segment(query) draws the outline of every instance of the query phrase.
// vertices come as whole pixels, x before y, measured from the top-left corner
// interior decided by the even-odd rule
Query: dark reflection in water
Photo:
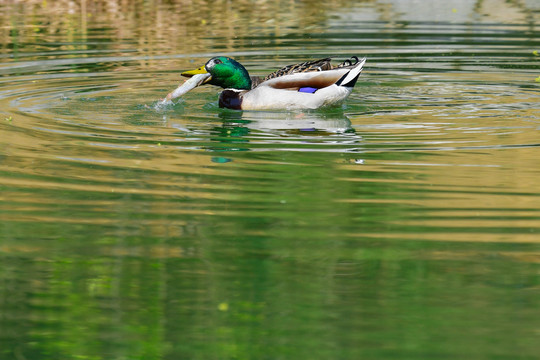
[[[285,1],[185,2],[33,0],[0,5],[0,200],[0,359],[430,359],[535,359],[538,353],[539,263],[539,185],[538,156],[540,50],[537,1],[415,2],[389,1]],[[158,109],[153,106],[180,81],[178,73],[217,54],[236,57],[257,76],[309,58],[368,56],[367,67],[350,99],[342,107],[308,112],[240,112],[218,109],[216,88],[195,89],[173,105]]]
[[[210,140],[220,142],[224,147],[214,146],[207,149],[215,151],[229,151],[233,150],[260,151],[276,150],[289,151],[333,151],[340,152],[353,150],[351,145],[360,141],[361,137],[356,135],[356,131],[352,127],[350,121],[341,109],[333,109],[327,112],[318,111],[314,112],[243,112],[223,110],[219,113],[221,124],[213,128]],[[244,143],[251,144],[243,148],[232,148],[228,145],[233,144],[237,145]]]

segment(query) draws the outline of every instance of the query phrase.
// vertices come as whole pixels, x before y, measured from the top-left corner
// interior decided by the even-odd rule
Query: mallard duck
[[[219,97],[219,106],[225,108],[247,110],[301,109],[315,109],[341,103],[349,96],[355,85],[365,63],[366,59],[360,60],[355,56],[336,66],[331,66],[331,58],[320,59],[287,66],[262,78],[250,76],[247,70],[237,61],[229,57],[219,56],[211,59],[198,69],[182,72],[181,75],[190,78],[175,90],[167,95],[164,101],[169,101],[182,95],[196,87],[206,84],[216,85],[224,88]]]

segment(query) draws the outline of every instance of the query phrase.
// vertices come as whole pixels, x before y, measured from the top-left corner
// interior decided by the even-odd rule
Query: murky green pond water
[[[536,1],[329,1],[192,2],[180,1],[29,1],[0,4],[0,359],[536,359],[540,351],[540,60],[540,4]],[[343,59],[355,55],[369,59],[353,93],[343,107],[309,112],[244,112],[219,109],[216,87],[194,89],[173,106],[157,110],[153,106],[180,82],[179,71],[195,68],[218,53],[233,57],[260,76],[287,64],[329,56]]]

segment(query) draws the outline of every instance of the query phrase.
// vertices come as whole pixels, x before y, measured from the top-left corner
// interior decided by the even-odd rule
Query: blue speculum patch
[[[318,90],[317,88],[309,87],[303,87],[298,89],[299,92],[312,93],[316,92]]]

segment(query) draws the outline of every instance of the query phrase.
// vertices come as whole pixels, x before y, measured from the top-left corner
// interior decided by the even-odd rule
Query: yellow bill
[[[187,77],[191,77],[195,75],[202,74],[206,74],[208,73],[205,68],[205,66],[200,66],[202,67],[192,70],[186,71],[181,73],[181,75]]]

